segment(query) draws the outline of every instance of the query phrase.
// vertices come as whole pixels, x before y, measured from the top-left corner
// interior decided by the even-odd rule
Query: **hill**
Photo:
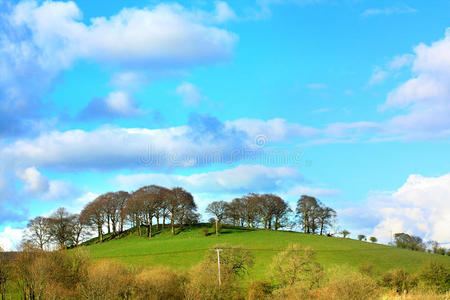
[[[200,262],[206,251],[218,244],[226,244],[243,247],[250,250],[255,255],[255,265],[250,271],[250,278],[259,279],[266,277],[274,256],[289,245],[294,243],[313,248],[317,253],[316,260],[326,268],[338,264],[345,264],[355,267],[365,262],[373,263],[374,267],[382,272],[396,268],[401,268],[410,272],[418,270],[423,264],[431,259],[437,260],[450,266],[450,257],[414,251],[383,245],[349,239],[312,235],[295,232],[279,231],[251,230],[244,228],[224,226],[219,236],[212,235],[204,236],[201,228],[210,225],[200,224],[195,226],[185,228],[174,236],[171,236],[169,230],[158,232],[153,238],[139,237],[132,229],[119,237],[113,238],[109,235],[103,243],[96,243],[96,239],[87,242],[85,247],[94,259],[111,259],[134,265],[151,266],[164,265],[175,269],[186,270]]]

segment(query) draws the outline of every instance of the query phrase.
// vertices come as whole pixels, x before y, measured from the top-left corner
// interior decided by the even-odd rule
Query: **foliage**
[[[323,269],[318,263],[313,260],[315,253],[313,249],[309,248],[301,248],[298,244],[288,245],[287,249],[281,252],[276,256],[274,258],[272,265],[272,269],[275,282],[282,287],[289,286],[300,283],[310,289],[318,286],[323,276]]]
[[[397,247],[402,248],[418,251],[423,251],[425,250],[425,246],[423,242],[422,238],[404,233],[396,233],[394,236],[394,243]]]
[[[434,260],[431,260],[423,267],[419,274],[419,278],[424,285],[435,290],[439,292],[446,292],[450,291],[450,268],[442,263],[440,263]]]
[[[381,281],[381,285],[390,289],[400,294],[401,293],[410,291],[413,287],[417,285],[417,279],[412,276],[403,270],[401,269],[395,269],[387,272],[382,276]]]

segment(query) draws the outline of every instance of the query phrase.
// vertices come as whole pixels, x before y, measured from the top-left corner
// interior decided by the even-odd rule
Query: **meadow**
[[[107,241],[100,243],[95,243],[96,239],[89,240],[84,248],[89,252],[92,258],[97,260],[110,259],[137,266],[166,266],[178,270],[187,270],[199,263],[207,251],[217,245],[226,244],[249,249],[255,258],[255,264],[249,271],[248,279],[265,279],[269,273],[274,256],[291,244],[298,244],[305,247],[310,247],[316,251],[316,259],[325,269],[338,265],[347,265],[355,268],[364,263],[372,263],[381,274],[392,269],[400,268],[408,272],[415,272],[431,259],[441,262],[450,266],[450,257],[421,252],[402,249],[396,247],[355,240],[347,238],[333,237],[305,234],[297,232],[251,229],[228,226],[223,227],[219,236],[214,235],[210,224],[200,224],[193,226],[188,226],[174,236],[171,235],[168,229],[159,232],[151,238],[145,237],[145,230],[143,226],[143,236],[139,237],[136,232],[127,231],[123,236],[113,238],[106,236]],[[206,226],[210,228],[208,237],[204,235],[203,231]]]

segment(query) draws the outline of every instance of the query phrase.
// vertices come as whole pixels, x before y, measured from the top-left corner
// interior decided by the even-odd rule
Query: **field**
[[[187,227],[175,236],[171,236],[168,230],[160,232],[150,239],[144,236],[138,237],[136,233],[130,233],[123,237],[108,240],[102,243],[95,243],[95,238],[86,248],[94,259],[111,259],[134,265],[151,266],[162,265],[181,270],[186,270],[200,262],[206,251],[218,244],[227,244],[248,249],[254,254],[255,264],[249,273],[249,279],[259,279],[266,278],[269,274],[273,256],[288,245],[294,243],[313,248],[317,253],[316,260],[326,268],[338,264],[346,264],[355,268],[362,263],[367,262],[373,263],[376,269],[383,272],[395,268],[401,268],[409,272],[414,272],[430,259],[435,259],[450,266],[450,257],[402,249],[394,247],[348,239],[311,235],[294,232],[255,230],[249,230],[244,228],[224,227],[218,237],[213,234],[203,236],[201,228],[208,225],[198,225],[191,227]],[[142,233],[145,235],[145,228]]]

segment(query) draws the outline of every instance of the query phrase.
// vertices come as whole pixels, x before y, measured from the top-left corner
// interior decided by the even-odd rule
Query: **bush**
[[[341,300],[378,299],[381,292],[377,285],[375,280],[368,276],[356,272],[349,268],[344,266],[345,267],[334,268],[329,271],[329,280],[325,288],[322,287],[321,299],[336,300]]]
[[[156,268],[152,269],[146,269],[135,276],[135,299],[156,300],[161,300],[170,299],[174,300],[179,299],[183,299],[184,296],[183,291],[183,285],[186,280],[185,276],[177,274],[176,272],[167,268]]]
[[[273,278],[281,287],[290,286],[301,283],[310,289],[318,286],[323,276],[323,268],[317,263],[313,261],[315,253],[311,248],[302,248],[298,245],[295,244],[290,246],[284,251],[275,256],[272,265],[272,271],[274,278]]]
[[[437,262],[433,260],[426,264],[419,273],[419,278],[422,284],[423,284],[427,287],[437,291],[443,293],[450,291],[450,269],[442,263]]]
[[[402,269],[395,269],[387,272],[382,276],[381,281],[381,285],[390,289],[394,291],[399,294],[405,292],[407,292],[417,285],[417,280]]]
[[[87,276],[79,285],[80,298],[92,300],[128,299],[131,295],[133,284],[133,276],[130,269],[120,263],[113,261],[102,261],[98,263],[90,265],[87,270]]]
[[[256,300],[269,299],[271,295],[272,291],[272,286],[270,282],[264,281],[252,281],[249,285],[247,295],[247,299],[250,300]]]

